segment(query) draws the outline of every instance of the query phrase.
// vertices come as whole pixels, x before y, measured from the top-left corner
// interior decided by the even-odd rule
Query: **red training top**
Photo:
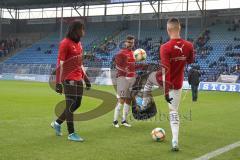
[[[82,65],[82,57],[83,49],[81,43],[77,43],[68,38],[64,38],[60,43],[59,48],[58,58],[57,61],[56,80],[57,83],[61,82],[60,81],[60,61],[64,61],[63,66],[62,76],[61,81],[62,82],[65,80],[72,80],[79,81],[83,79],[84,75],[84,73],[81,67]]]
[[[181,39],[171,39],[171,40],[164,44],[160,47],[160,55],[162,68],[164,68],[166,72],[165,76],[165,80],[166,84],[165,93],[168,93],[169,89],[177,89],[175,90],[182,88],[184,77],[184,68],[186,64],[189,64],[194,62],[195,53],[193,45],[191,42]],[[163,70],[157,72],[156,78],[159,84],[162,84],[163,78]]]
[[[123,76],[126,77],[134,77],[136,76],[135,69],[135,62],[136,62],[134,58],[133,51],[126,48],[124,49],[123,49],[116,55],[115,60],[117,72],[117,77]]]

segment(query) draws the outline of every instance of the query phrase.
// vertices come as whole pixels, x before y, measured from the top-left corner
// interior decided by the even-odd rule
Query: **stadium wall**
[[[240,94],[240,84],[236,83],[227,83],[209,82],[201,82],[200,81],[199,90],[206,91],[213,91],[232,92],[239,92]],[[50,75],[44,75],[26,74],[4,74],[0,75],[0,80],[15,80],[28,81],[45,82],[49,82]],[[112,81],[111,74],[106,72],[108,72],[111,70],[110,69],[105,69],[107,68],[103,69],[103,74],[106,76],[94,77],[90,77],[91,80],[93,84],[100,85],[113,85],[114,82]],[[183,89],[190,89],[190,86],[187,81],[184,81],[183,85]]]

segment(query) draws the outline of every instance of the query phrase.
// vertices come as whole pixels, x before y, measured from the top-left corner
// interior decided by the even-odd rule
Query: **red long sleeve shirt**
[[[135,62],[136,62],[134,58],[133,51],[128,49],[123,49],[116,55],[115,60],[117,72],[117,77],[123,76],[126,77],[134,77],[136,76],[135,69]]]
[[[82,65],[82,55],[83,51],[81,43],[77,43],[68,38],[64,38],[60,43],[59,48],[58,58],[57,61],[56,80],[57,83],[63,82],[65,80],[72,80],[79,81],[83,79],[84,75],[84,73],[81,67]],[[64,61],[63,65],[63,69],[62,76],[60,79],[60,61]]]
[[[123,49],[116,55],[115,60],[116,67],[117,71],[117,77],[123,76],[124,77],[135,77],[136,75],[136,70],[140,69],[141,70],[145,69],[148,66],[145,64],[136,64],[136,61],[134,57],[133,51],[126,48],[124,49]]]

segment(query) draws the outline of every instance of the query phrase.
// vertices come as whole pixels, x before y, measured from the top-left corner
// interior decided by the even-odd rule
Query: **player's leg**
[[[122,124],[123,125],[126,127],[131,127],[131,126],[127,121],[127,117],[129,113],[131,104],[132,103],[131,90],[132,86],[133,86],[136,80],[136,78],[134,77],[132,78],[127,78],[126,81],[126,92],[125,96],[126,96],[125,102],[123,107],[123,111]]]
[[[170,90],[169,95],[173,99],[171,103],[172,104],[168,104],[169,106],[169,117],[170,123],[172,134],[172,149],[173,151],[177,151],[179,150],[178,141],[179,131],[179,127],[180,123],[178,110],[181,98],[182,89],[178,89],[180,90]]]
[[[56,123],[61,130],[61,124],[66,120],[68,130],[69,134],[68,139],[74,141],[83,141],[83,140],[80,136],[75,133],[73,119],[73,112],[75,111],[80,107],[82,98],[83,90],[83,84],[80,80],[80,82],[77,82],[77,84],[70,84],[70,82],[65,82],[64,87],[66,103],[66,107],[64,111],[60,116],[54,123]],[[57,134],[57,131],[56,132]]]
[[[124,98],[118,98],[118,102],[117,103],[114,111],[114,115],[113,126],[117,128],[119,128],[118,119],[120,114],[121,108],[123,108],[125,100]]]
[[[198,89],[199,85],[196,85],[196,102],[198,98]]]
[[[57,136],[61,136],[62,134],[61,129],[61,125],[66,119],[66,115],[65,111],[66,110],[68,105],[67,104],[67,97],[66,95],[68,94],[65,94],[65,100],[66,98],[65,103],[65,109],[62,114],[54,121],[51,123],[52,128],[55,129],[55,132]],[[64,84],[64,88],[65,92],[68,91],[69,93],[69,84],[70,86],[69,82],[65,81]]]
[[[66,109],[65,111],[67,126],[69,134],[68,139],[72,141],[84,141],[76,132],[75,134],[74,126],[73,113],[80,107],[82,99],[83,89],[83,85],[82,81],[78,82],[76,83],[78,84],[74,84],[67,87],[67,91],[69,88],[70,94],[68,93],[66,96]]]
[[[61,123],[60,125],[57,121],[53,121],[51,124],[51,127],[54,129],[57,136],[62,136],[61,127]],[[65,115],[65,114],[64,113],[64,115]]]
[[[73,115],[74,111],[75,111],[79,108],[81,103],[82,97],[76,96],[71,98],[69,97],[67,104],[68,106],[72,106],[71,107],[67,107],[67,109],[65,111],[67,126],[67,127],[69,134],[68,139],[72,141],[82,141],[80,142],[85,141],[75,132],[74,125]]]
[[[194,101],[194,85],[191,85],[192,97],[192,101]]]
[[[194,103],[197,99],[197,94],[196,96],[197,92],[197,88],[196,85],[191,85],[192,95],[192,100]]]
[[[149,99],[150,97],[149,96],[151,92],[154,85],[158,86],[159,85],[156,79],[156,73],[158,72],[152,72],[149,76],[145,85],[144,84],[143,95],[143,100],[142,104],[143,108],[146,107],[150,100]]]
[[[66,109],[64,111],[55,122],[57,125],[61,125],[66,119],[66,115],[65,111],[67,110],[71,110],[71,112],[74,112],[81,104],[82,97],[68,96],[66,96],[66,106],[70,106],[71,107],[66,107]],[[72,130],[71,128],[70,130]]]
[[[193,95],[193,101],[196,102],[198,97],[198,85],[194,85],[193,88],[194,86],[193,90],[194,94]]]
[[[113,126],[117,128],[119,128],[118,122],[119,114],[120,116],[120,111],[124,104],[125,100],[125,93],[126,95],[125,90],[126,90],[125,87],[126,89],[125,84],[126,82],[125,77],[118,77],[116,83],[117,81],[117,96],[118,100],[116,106],[115,105],[114,115]]]
[[[122,120],[121,124],[126,127],[130,127],[132,126],[128,123],[127,118],[128,114],[129,114],[131,102],[132,100],[130,98],[126,98],[124,104],[123,109],[123,113]]]

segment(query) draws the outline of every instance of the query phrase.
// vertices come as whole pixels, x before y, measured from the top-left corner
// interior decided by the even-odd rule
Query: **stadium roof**
[[[59,7],[62,6],[63,3],[65,7],[69,6],[77,5],[80,6],[86,4],[103,4],[108,3],[111,1],[109,0],[1,0],[0,3],[0,7],[4,8],[21,9],[38,8],[56,7],[59,6]]]

